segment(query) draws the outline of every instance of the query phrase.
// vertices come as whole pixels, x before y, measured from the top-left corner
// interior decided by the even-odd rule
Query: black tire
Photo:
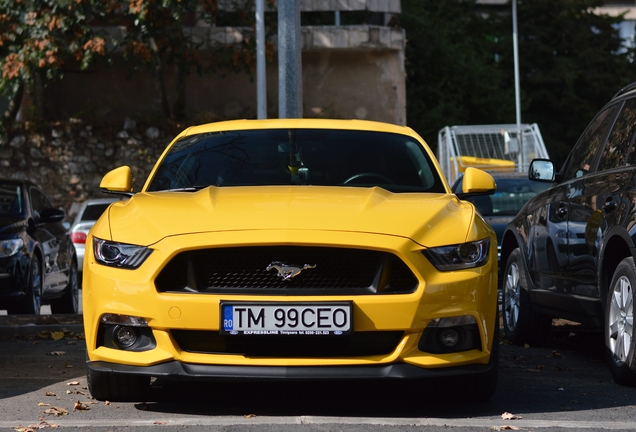
[[[39,315],[41,310],[42,278],[42,269],[40,261],[37,255],[33,255],[30,264],[29,269],[27,286],[25,291],[25,295],[12,300],[8,307],[8,314],[22,314]]]
[[[530,298],[526,276],[525,264],[520,249],[516,248],[508,258],[503,274],[502,287],[502,311],[504,332],[506,339],[515,344],[541,345],[548,337],[552,321],[551,317],[534,311]]]
[[[636,386],[636,363],[635,354],[636,344],[634,339],[633,322],[635,305],[634,304],[634,289],[636,285],[636,266],[631,256],[622,260],[615,272],[610,283],[605,311],[605,341],[608,364],[615,382],[622,385],[631,386]]]
[[[92,396],[96,399],[102,401],[113,401],[128,402],[143,401],[148,394],[150,387],[150,378],[146,376],[93,371],[87,367],[87,378],[88,388]]]
[[[73,262],[69,270],[69,281],[62,297],[51,301],[51,312],[54,314],[78,314],[79,310],[79,283],[78,278],[77,265]]]

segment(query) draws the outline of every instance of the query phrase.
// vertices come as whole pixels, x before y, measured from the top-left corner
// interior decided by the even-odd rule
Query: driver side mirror
[[[100,188],[103,192],[107,193],[120,194],[132,197],[133,185],[132,173],[130,167],[126,166],[122,166],[107,173],[103,178],[100,184]]]

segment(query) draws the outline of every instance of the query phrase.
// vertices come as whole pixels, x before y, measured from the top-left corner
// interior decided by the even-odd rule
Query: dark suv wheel
[[[548,335],[551,327],[551,317],[533,311],[527,288],[526,273],[523,259],[519,247],[512,252],[508,259],[503,273],[502,290],[502,308],[504,332],[506,339],[515,344],[523,344],[538,345],[544,342]]]
[[[610,370],[615,382],[623,385],[636,386],[636,361],[634,353],[636,346],[634,339],[634,289],[636,285],[636,266],[632,257],[627,257],[619,264],[613,276],[608,294],[605,315],[605,338]]]

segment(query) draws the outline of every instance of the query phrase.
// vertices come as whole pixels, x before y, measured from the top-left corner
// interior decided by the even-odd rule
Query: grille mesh
[[[299,295],[398,293],[413,292],[417,286],[417,279],[406,265],[394,255],[382,252],[365,250],[319,247],[268,246],[256,247],[218,248],[184,252],[176,256],[161,272],[155,282],[158,292],[185,292]],[[298,267],[309,266],[294,277],[284,281],[276,269],[267,270],[269,265],[277,262]]]

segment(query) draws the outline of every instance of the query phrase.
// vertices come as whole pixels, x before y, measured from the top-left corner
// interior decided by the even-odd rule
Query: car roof
[[[193,126],[180,133],[174,140],[186,136],[209,132],[215,132],[233,130],[281,129],[322,129],[353,130],[396,133],[412,136],[418,135],[409,127],[375,121],[361,120],[317,119],[299,118],[301,119],[277,119],[255,120],[233,120],[210,123],[197,126]]]

